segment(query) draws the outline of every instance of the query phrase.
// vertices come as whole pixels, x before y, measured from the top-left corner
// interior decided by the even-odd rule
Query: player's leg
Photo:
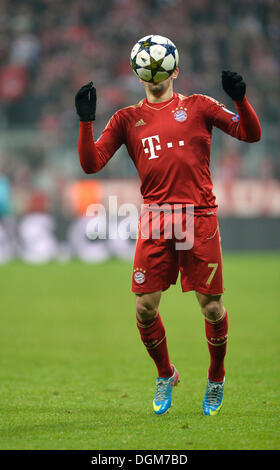
[[[153,293],[136,294],[136,311],[137,325],[142,341],[145,346],[148,353],[153,360],[158,370],[158,376],[155,397],[153,403],[154,412],[159,415],[166,413],[170,408],[172,401],[172,388],[177,384],[179,377],[177,370],[170,362],[166,338],[166,334],[164,325],[158,311],[161,295],[161,290]]]
[[[132,290],[136,295],[136,308],[137,324],[140,335],[149,355],[153,360],[157,368],[158,374],[156,392],[155,398],[153,404],[153,409],[156,414],[164,414],[171,407],[171,396],[173,387],[178,381],[179,375],[175,368],[170,362],[167,345],[165,329],[160,315],[158,309],[162,291],[167,290],[170,285],[176,283],[179,268],[176,254],[171,248],[172,241],[162,236],[154,239],[151,232],[149,238],[142,237],[142,232],[141,228],[147,223],[147,218],[144,211],[141,215],[139,227],[139,234],[136,246],[134,260],[132,282]],[[157,222],[165,219],[159,215]]]
[[[157,368],[159,377],[169,377],[173,375],[173,369],[169,359],[169,355],[167,345],[165,328],[159,313],[158,311],[161,295],[161,290],[153,293],[136,294],[136,311],[137,325],[142,341],[151,357],[154,361]]]
[[[210,356],[210,366],[208,371],[208,375],[206,393],[203,402],[203,408],[204,414],[216,414],[221,407],[225,376],[224,361],[227,343],[228,321],[227,314],[223,305],[222,294],[224,290],[223,284],[222,265],[222,256],[218,221],[214,210],[208,211],[194,217],[194,243],[192,248],[184,253],[180,254],[180,259],[181,280],[183,291],[195,290],[203,314],[205,318],[205,328]]]
[[[227,347],[228,325],[228,317],[223,302],[222,295],[207,295],[196,292],[197,297],[203,314],[205,319],[205,330],[210,356],[210,366],[208,371],[208,375],[206,391],[203,403],[203,408],[204,414],[209,415],[217,414],[221,408],[222,404],[225,376],[225,372],[224,361]]]
[[[219,382],[223,382],[225,374],[224,361],[226,353],[228,329],[228,316],[223,304],[222,295],[207,295],[199,293],[196,293],[202,312],[205,318],[205,330],[210,356],[210,366],[208,372],[208,377],[210,381]]]

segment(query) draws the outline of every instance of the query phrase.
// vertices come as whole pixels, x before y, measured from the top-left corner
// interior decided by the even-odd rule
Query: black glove
[[[93,82],[89,82],[89,83],[80,88],[75,97],[75,103],[76,109],[81,121],[91,121],[95,120],[96,106],[96,90],[94,86],[93,87]]]
[[[222,70],[222,84],[225,91],[234,101],[242,101],[245,95],[246,89],[246,85],[244,81],[243,80],[242,76],[234,72],[226,70]]]

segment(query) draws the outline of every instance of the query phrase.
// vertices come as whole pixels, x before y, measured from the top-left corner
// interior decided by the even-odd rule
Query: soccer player
[[[76,109],[80,119],[78,150],[82,168],[88,174],[97,172],[103,168],[120,146],[124,143],[138,171],[141,182],[141,192],[145,203],[148,207],[169,205],[172,209],[179,204],[193,206],[194,241],[190,250],[175,250],[175,238],[142,238],[140,229],[135,251],[132,281],[132,290],[136,295],[136,317],[141,339],[157,368],[156,392],[153,402],[153,410],[158,416],[166,413],[171,406],[173,389],[180,379],[175,367],[170,361],[164,325],[159,312],[159,306],[162,293],[175,283],[180,271],[182,292],[194,290],[205,320],[205,330],[210,357],[205,396],[203,400],[203,414],[216,415],[222,406],[225,378],[224,360],[226,352],[228,332],[228,315],[223,303],[222,260],[216,202],[209,168],[212,130],[215,126],[235,138],[248,142],[255,142],[260,139],[261,129],[257,115],[245,96],[246,85],[241,75],[231,71],[222,71],[222,86],[234,102],[237,113],[232,113],[213,98],[200,94],[186,96],[173,92],[173,83],[179,72],[177,67],[170,77],[157,84],[143,82],[146,98],[136,104],[117,111],[109,121],[98,141],[94,141],[92,122],[96,119],[96,90],[91,82],[81,88],[75,96]]]

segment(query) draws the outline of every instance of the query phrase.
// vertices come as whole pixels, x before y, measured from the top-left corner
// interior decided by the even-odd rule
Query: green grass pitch
[[[279,449],[280,440],[279,429],[280,402],[279,397],[279,308],[280,254],[269,254],[224,254],[225,304],[229,314],[229,340],[226,361],[226,383],[223,407],[219,416],[207,417],[202,416],[202,399],[204,395],[209,358],[204,332],[204,321],[193,292],[182,294],[179,283],[163,295],[160,311],[166,327],[170,356],[181,374],[181,382],[173,394],[173,406],[167,415],[160,417],[154,415],[152,409],[156,375],[155,366],[142,345],[135,322],[134,299],[130,291],[131,264],[115,260],[100,265],[87,265],[77,262],[31,266],[16,262],[1,267],[0,390],[1,396],[0,449],[89,449],[93,450],[120,449],[142,450],[239,449]]]

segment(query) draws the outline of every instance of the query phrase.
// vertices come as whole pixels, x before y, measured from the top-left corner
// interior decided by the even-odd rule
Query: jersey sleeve
[[[245,96],[242,102],[234,102],[237,110],[237,114],[229,110],[222,104],[212,98],[203,95],[203,107],[208,125],[217,127],[226,133],[240,140],[248,142],[256,142],[260,140],[261,136],[261,128],[259,120],[256,113]]]
[[[85,173],[95,173],[101,170],[106,164],[122,144],[124,143],[122,122],[119,113],[117,111],[109,121],[98,140],[94,143],[93,129],[92,122],[80,122],[78,146],[78,151],[81,165]]]

